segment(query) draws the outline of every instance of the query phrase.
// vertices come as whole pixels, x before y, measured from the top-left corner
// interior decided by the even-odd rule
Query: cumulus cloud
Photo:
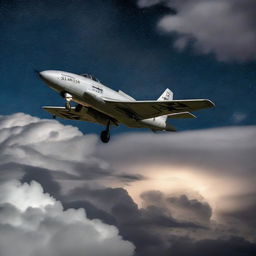
[[[157,251],[159,255],[166,255],[166,250],[171,246],[171,242],[167,239],[172,233],[177,234],[184,234],[193,237],[193,233],[206,229],[203,225],[195,223],[191,221],[175,219],[172,215],[172,209],[169,208],[167,204],[153,202],[145,199],[145,203],[147,201],[143,208],[139,208],[127,192],[127,191],[122,188],[104,188],[98,189],[76,188],[64,199],[66,207],[72,207],[76,208],[83,207],[88,210],[88,216],[98,216],[108,223],[116,225],[120,231],[123,237],[133,242],[136,247],[137,255],[155,255]],[[159,192],[164,199],[165,195]],[[147,192],[148,194],[152,192]]]
[[[44,193],[41,186],[36,182],[31,182],[31,184],[22,184],[16,180],[2,184],[0,188],[0,254],[5,256],[20,255],[32,256],[49,255],[53,256],[66,255],[117,255],[133,255],[134,247],[131,243],[122,239],[119,235],[116,227],[105,224],[99,220],[89,220],[86,215],[84,209],[69,209],[64,211],[62,204],[49,195]]]
[[[205,54],[214,53],[219,61],[252,61],[256,59],[256,33],[255,29],[256,23],[255,12],[256,4],[254,0],[247,0],[243,1],[237,0],[153,0],[138,0],[138,6],[142,8],[152,6],[158,4],[162,4],[176,10],[176,14],[167,15],[161,18],[157,26],[161,31],[175,35],[174,45],[177,49],[182,50],[191,45],[198,53]]]
[[[87,182],[92,185],[97,180],[99,185],[104,179],[110,182],[114,180],[122,180],[122,182],[128,182],[143,179],[142,175],[131,175],[124,172],[115,173],[107,161],[99,158],[95,153],[97,145],[97,135],[91,135],[85,136],[75,127],[63,125],[57,121],[37,118],[21,113],[18,113],[13,115],[0,117],[0,155],[1,169],[3,174],[2,179],[15,178],[19,178],[28,173],[32,176],[31,167],[35,167],[38,172],[43,173],[48,170],[48,174],[53,177],[64,182],[68,180],[70,181],[66,188],[72,188],[72,180],[75,183]],[[5,170],[9,168],[13,168],[12,173]]]

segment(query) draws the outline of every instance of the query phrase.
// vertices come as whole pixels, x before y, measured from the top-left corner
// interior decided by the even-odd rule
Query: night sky
[[[127,255],[145,256],[158,255],[201,256],[210,255],[256,256],[255,220],[256,212],[255,165],[256,141],[256,4],[254,0],[56,0],[0,0],[0,72],[1,76],[0,129],[0,256],[57,256],[79,255],[111,256]],[[33,70],[62,70],[79,74],[86,73],[93,74],[105,85],[116,90],[120,89],[138,100],[156,100],[167,87],[174,92],[174,99],[208,98],[216,104],[216,108],[193,112],[199,118],[188,120],[176,120],[171,122],[180,132],[154,134],[145,129],[131,129],[121,126],[112,130],[112,141],[107,145],[101,145],[98,136],[103,127],[99,125],[69,120],[49,120],[51,116],[40,108],[45,105],[64,106],[64,100],[41,81]]]
[[[0,41],[1,57],[0,61],[1,75],[1,85],[3,98],[0,103],[1,114],[10,114],[16,112],[23,112],[43,118],[50,116],[40,108],[44,105],[63,105],[63,99],[44,85],[36,76],[33,70],[57,69],[78,73],[92,73],[104,84],[116,90],[121,89],[137,99],[157,99],[167,86],[173,91],[175,99],[209,98],[216,103],[216,109],[201,111],[196,114],[199,118],[195,120],[180,120],[175,122],[179,130],[238,125],[248,125],[255,124],[256,116],[254,99],[256,94],[255,75],[255,56],[247,60],[235,60],[217,61],[214,51],[207,54],[200,54],[190,46],[183,50],[178,50],[173,47],[173,43],[177,35],[165,33],[157,29],[157,22],[165,15],[171,12],[169,8],[159,5],[146,8],[138,8],[136,1],[103,1],[98,0],[88,1],[62,1],[1,1],[0,15],[2,36]],[[84,133],[92,133],[102,128],[95,125],[75,123]],[[125,127],[114,131],[129,131]],[[71,125],[75,122],[63,122]]]

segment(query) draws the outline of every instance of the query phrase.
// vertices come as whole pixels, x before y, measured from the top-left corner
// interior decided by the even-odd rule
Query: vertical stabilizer
[[[157,100],[158,101],[168,101],[173,100],[173,93],[168,87]],[[164,116],[160,116],[155,119],[157,119],[163,121],[161,122],[166,122],[167,118],[167,115],[162,115]]]
[[[167,88],[158,99],[157,101],[164,101],[173,100],[173,92],[169,89]]]

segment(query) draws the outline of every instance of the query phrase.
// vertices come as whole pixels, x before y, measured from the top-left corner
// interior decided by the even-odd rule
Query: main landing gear
[[[106,128],[107,129],[101,132],[101,136],[100,137],[102,142],[104,143],[108,143],[110,139],[110,121],[108,121]]]

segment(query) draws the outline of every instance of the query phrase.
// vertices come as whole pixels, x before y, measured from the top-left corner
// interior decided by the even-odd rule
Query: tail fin
[[[173,100],[173,92],[169,89],[167,88],[158,99],[157,101],[164,101]]]
[[[157,100],[158,101],[164,101],[173,100],[173,93],[168,87]],[[167,115],[163,115],[165,116],[160,116],[156,118],[162,121],[165,122],[166,122],[167,118]]]

